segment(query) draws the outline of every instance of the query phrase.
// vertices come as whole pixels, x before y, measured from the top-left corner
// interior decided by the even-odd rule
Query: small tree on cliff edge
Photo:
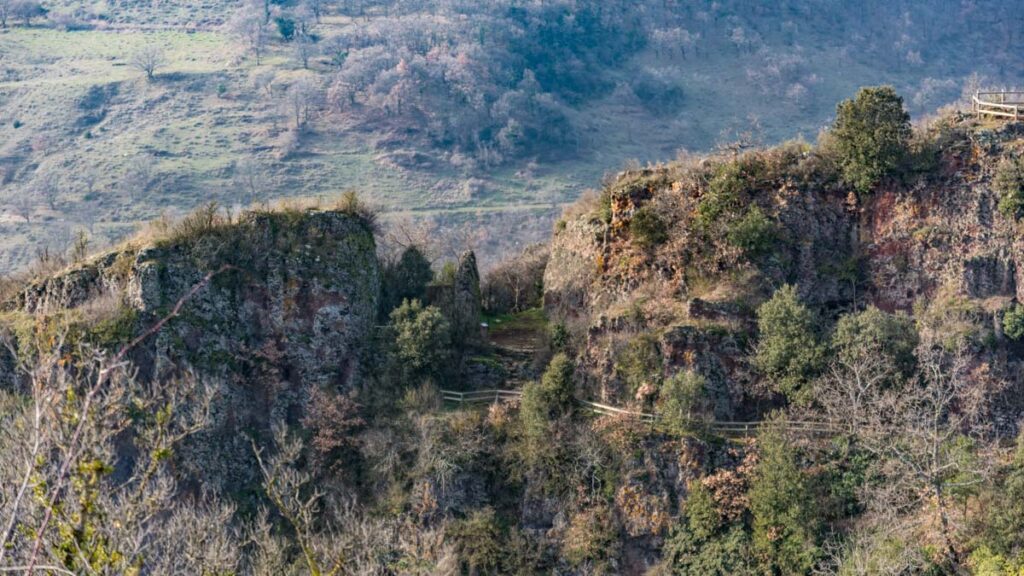
[[[891,86],[861,88],[853,99],[843,101],[838,105],[836,119],[831,133],[835,152],[845,180],[862,193],[867,192],[883,178],[892,174],[900,167],[907,153],[909,140],[911,136],[910,118],[903,106],[903,100]]]

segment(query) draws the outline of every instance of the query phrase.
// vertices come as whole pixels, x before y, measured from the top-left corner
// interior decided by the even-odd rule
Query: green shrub
[[[792,401],[800,403],[807,399],[807,383],[820,372],[824,363],[825,351],[818,338],[815,314],[801,302],[794,287],[787,285],[779,289],[770,300],[761,305],[756,312],[760,337],[754,359],[755,366],[771,380],[776,390],[783,393]]]
[[[892,175],[903,164],[908,152],[908,144],[912,134],[909,114],[904,110],[903,100],[891,86],[861,88],[853,99],[842,101],[837,108],[836,119],[831,132],[833,146],[845,180],[860,192],[867,192],[883,178]]]
[[[290,41],[294,38],[296,31],[296,24],[294,20],[284,17],[278,17],[274,19],[279,35],[286,41]]]
[[[985,532],[985,540],[994,552],[1010,555],[1019,563],[1024,563],[1024,434],[1018,436],[1016,449],[1012,460],[1001,473],[995,488],[995,500],[1001,504],[992,508],[985,519],[987,526]]]
[[[617,556],[620,541],[611,511],[606,506],[596,506],[579,512],[572,517],[562,542],[562,555],[572,566],[588,565],[590,574],[604,574],[611,573],[610,561]]]
[[[615,364],[615,372],[624,382],[630,395],[634,395],[644,384],[659,386],[661,381],[662,365],[662,357],[658,347],[657,339],[652,334],[644,333],[634,338],[617,356]]]
[[[567,327],[564,323],[559,322],[551,325],[549,329],[549,337],[551,349],[556,352],[563,352],[567,351],[570,341],[570,334]]]
[[[756,257],[770,252],[777,237],[776,225],[758,206],[752,205],[747,211],[743,218],[731,225],[727,234],[727,242],[743,250],[748,257]]]
[[[394,337],[393,346],[399,369],[406,377],[438,375],[442,372],[450,356],[451,337],[449,324],[440,310],[433,306],[423,307],[420,301],[414,299],[405,301],[391,313],[391,329]]]
[[[377,220],[377,214],[376,210],[362,200],[358,192],[354,190],[345,190],[338,199],[333,209],[353,217],[359,219],[367,229],[372,232],[376,232]]]
[[[760,458],[751,482],[749,493],[750,508],[753,518],[753,545],[767,574],[806,574],[813,565],[817,553],[815,527],[817,522],[814,497],[797,462],[794,447],[787,442],[779,427],[768,424],[759,435],[757,443]]]
[[[665,381],[661,389],[659,397],[660,406],[659,411],[665,425],[674,432],[682,434],[694,431],[695,423],[703,414],[706,381],[704,377],[692,370],[685,370],[674,375]]]
[[[455,280],[457,273],[457,264],[451,261],[449,261],[444,263],[434,282],[435,285],[446,286],[454,286]]]
[[[528,383],[523,390],[520,413],[528,440],[542,440],[546,435],[549,423],[554,419],[570,413],[574,402],[574,386],[572,378],[574,369],[572,363],[565,354],[556,354],[551,360],[540,381]]]
[[[993,180],[993,188],[999,196],[997,209],[1004,216],[1015,220],[1024,215],[1024,158],[1011,159],[1005,157],[997,167]]]
[[[598,201],[597,215],[600,221],[606,224],[610,224],[612,220],[612,195],[610,190],[606,188],[599,194]]]
[[[98,346],[110,350],[115,350],[121,346],[129,344],[136,334],[137,310],[126,302],[120,302],[112,315],[97,322],[92,328],[88,330],[89,340]]]
[[[686,526],[694,537],[700,540],[708,540],[717,533],[722,524],[722,516],[710,491],[699,481],[692,481],[688,486],[688,494],[685,506]]]
[[[995,552],[985,543],[970,553],[966,563],[970,569],[969,573],[976,576],[1017,576],[1024,573],[1024,559],[1009,558]]]
[[[744,165],[738,160],[720,165],[709,183],[707,191],[700,199],[697,209],[696,224],[706,230],[725,216],[736,211],[741,207],[743,198],[747,194],[748,182],[743,169]]]
[[[684,526],[678,526],[666,542],[664,548],[665,563],[669,573],[688,576],[721,575],[740,575],[747,576],[761,573],[756,568],[756,560],[752,553],[749,533],[741,525],[734,525],[727,530],[705,539],[699,538]]]
[[[649,204],[640,208],[634,213],[629,226],[633,241],[643,248],[649,248],[664,243],[668,238],[668,227],[666,223]]]
[[[909,377],[915,366],[915,352],[919,339],[913,320],[909,316],[889,314],[870,305],[865,311],[845,315],[840,318],[832,338],[832,345],[841,360],[850,364],[860,363],[870,358],[884,358],[895,371]]]
[[[1018,340],[1024,337],[1024,306],[1019,305],[1015,305],[1007,310],[1003,318],[1003,328],[1006,336],[1013,340]]]
[[[449,525],[446,531],[447,538],[454,543],[464,574],[485,574],[498,573],[503,561],[502,533],[493,509],[488,507],[480,510],[475,510],[464,519],[456,520]]]
[[[990,317],[983,307],[975,300],[961,296],[949,296],[915,303],[914,316],[917,327],[922,336],[927,335],[931,336],[944,348],[951,350],[964,346],[973,348],[984,345],[993,335]]]

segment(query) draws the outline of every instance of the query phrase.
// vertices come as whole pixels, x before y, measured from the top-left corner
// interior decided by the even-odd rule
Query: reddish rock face
[[[802,300],[827,317],[871,304],[887,311],[913,312],[916,304],[947,297],[961,297],[993,315],[1013,300],[1024,300],[1024,241],[1017,222],[997,212],[998,196],[990,182],[1000,158],[1024,151],[1024,125],[1007,124],[995,130],[977,129],[969,119],[953,117],[936,140],[936,162],[920,171],[883,182],[870,193],[857,196],[812,149],[791,150],[783,147],[746,156],[714,158],[686,166],[670,166],[624,173],[605,190],[610,212],[605,223],[598,209],[567,220],[555,235],[544,281],[547,314],[585,331],[587,345],[580,355],[589,388],[598,396],[626,396],[616,373],[616,357],[636,332],[661,334],[659,351],[665,375],[695,364],[726,391],[749,390],[758,386],[747,363],[750,352],[741,335],[753,333],[756,307],[783,283],[797,285]],[[766,254],[750,255],[737,248],[728,235],[750,206],[756,206],[775,226],[774,240]],[[703,222],[698,218],[702,201],[724,189],[710,184],[723,171],[742,182],[742,191],[728,201],[734,214]],[[668,239],[655,247],[643,247],[631,240],[631,216],[646,206],[668,222]],[[676,339],[681,325],[698,336]],[[729,335],[736,346],[723,346],[722,334]],[[739,168],[731,171],[720,169],[732,163]]]

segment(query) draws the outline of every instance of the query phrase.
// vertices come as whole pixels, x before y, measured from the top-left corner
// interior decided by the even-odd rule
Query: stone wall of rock
[[[180,312],[130,353],[143,379],[170,378],[185,370],[194,371],[201,380],[217,388],[213,426],[190,444],[181,464],[211,484],[232,491],[255,481],[249,436],[267,434],[271,423],[279,420],[297,425],[312,386],[347,392],[359,388],[363,355],[375,321],[381,280],[372,233],[360,219],[336,211],[310,211],[302,213],[256,212],[245,214],[236,222],[108,253],[54,276],[34,282],[3,305],[8,313],[30,315],[73,312],[103,298],[116,298],[111,305],[129,310],[136,334],[144,333],[181,304]]]
[[[614,366],[616,353],[634,333],[677,334],[684,326],[692,341],[715,342],[722,333],[753,332],[756,306],[784,283],[797,285],[802,299],[827,316],[872,304],[885,310],[912,312],[916,303],[929,303],[938,297],[957,296],[973,300],[995,316],[1013,301],[1024,301],[1024,236],[1019,232],[1021,224],[999,213],[991,179],[1001,158],[1024,153],[1024,124],[1009,124],[993,129],[974,126],[967,117],[953,118],[938,142],[935,165],[920,175],[890,180],[859,197],[828,173],[827,162],[814,163],[808,152],[791,165],[792,172],[759,183],[744,201],[758,206],[778,227],[771,255],[748,259],[719,238],[713,241],[700,231],[694,217],[717,163],[733,161],[727,158],[709,159],[685,169],[668,167],[624,173],[605,190],[608,215],[597,206],[558,223],[544,277],[544,306],[550,318],[576,326],[583,349],[578,354],[592,392],[607,398],[617,398]],[[747,346],[711,350],[704,346],[688,349],[685,363],[664,338],[660,346],[669,373],[686,365],[696,366],[738,402],[737,390],[757,383],[736,380],[738,374],[750,375]],[[667,219],[668,240],[646,250],[630,240],[630,218],[645,204]]]

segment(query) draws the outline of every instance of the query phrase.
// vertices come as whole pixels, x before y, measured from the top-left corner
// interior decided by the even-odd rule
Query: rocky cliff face
[[[166,325],[131,351],[143,378],[166,378],[187,369],[219,388],[214,427],[195,442],[184,464],[223,486],[252,481],[251,452],[246,435],[265,433],[271,421],[296,421],[312,386],[348,391],[359,385],[361,357],[376,316],[380,279],[372,232],[357,218],[334,210],[298,212],[252,212],[233,222],[193,222],[167,238],[122,248],[49,278],[34,282],[4,304],[5,316],[21,349],[27,349],[48,317],[61,316],[89,335],[114,322],[118,330],[89,341],[114,349],[147,330],[182,304]]]
[[[343,213],[310,211],[303,214],[256,212],[244,215],[237,223],[216,225],[187,236],[181,235],[142,246],[132,244],[57,275],[34,282],[4,304],[5,311],[34,315],[86,308],[99,299],[111,299],[134,318],[134,328],[140,333],[165,316],[182,300],[181,311],[144,347],[147,367],[155,374],[182,363],[211,375],[226,376],[253,369],[263,357],[273,357],[284,379],[299,384],[333,385],[350,389],[358,379],[358,344],[368,336],[374,317],[380,281],[372,234],[356,219]]]
[[[992,187],[993,173],[1001,158],[1021,151],[1024,125],[1008,124],[994,130],[965,130],[953,134],[943,147],[942,160],[936,182],[919,182],[910,189],[885,189],[872,196],[862,208],[859,221],[860,249],[867,266],[871,301],[882,308],[910,310],[916,300],[932,298],[941,291],[980,301],[997,299],[986,303],[997,308],[1009,300],[1024,298],[1019,267],[1024,261],[1024,246],[1018,223],[997,212],[998,196]]]
[[[660,369],[667,374],[686,366],[697,367],[727,396],[738,402],[741,391],[757,387],[744,358],[749,352],[745,336],[754,325],[754,309],[783,283],[796,284],[803,300],[826,314],[873,305],[886,310],[913,313],[914,306],[942,298],[963,298],[998,327],[998,317],[1010,302],[1024,298],[1024,246],[1019,223],[999,213],[991,178],[1000,158],[1021,153],[1024,126],[1014,123],[986,129],[963,116],[942,119],[928,133],[933,152],[920,170],[860,197],[842,185],[828,159],[812,148],[791,145],[735,157],[715,157],[621,174],[603,193],[602,200],[557,224],[544,279],[546,309],[553,318],[574,326],[584,341],[581,356],[592,394],[623,402],[643,400],[623,382],[620,358],[637,332],[656,334]],[[644,210],[659,217],[666,233],[655,245],[642,243],[632,222]],[[760,228],[749,226],[753,206],[766,218]],[[717,213],[706,209],[716,203],[726,206]]]

